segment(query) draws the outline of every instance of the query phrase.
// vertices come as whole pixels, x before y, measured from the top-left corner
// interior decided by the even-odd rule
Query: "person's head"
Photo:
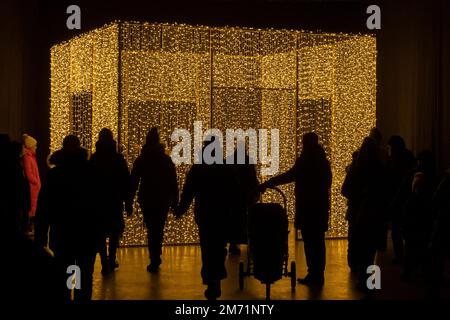
[[[35,152],[37,148],[37,140],[32,137],[31,136],[27,134],[23,134],[23,146],[27,149],[31,150]]]
[[[406,149],[406,145],[404,140],[401,136],[395,135],[393,136],[391,136],[388,142],[388,151],[390,156],[397,154],[401,152]]]
[[[65,150],[69,151],[77,149],[81,147],[81,144],[79,138],[76,136],[71,134],[71,135],[66,136],[63,140],[63,145],[62,149]]]
[[[302,138],[302,143],[304,151],[305,150],[313,148],[317,146],[318,146],[318,139],[319,141],[317,134],[313,132],[309,132],[305,134],[304,134]]]
[[[98,137],[98,141],[110,141],[114,140],[112,131],[108,128],[104,128],[100,130]]]
[[[367,136],[364,140],[358,153],[357,163],[358,167],[369,168],[377,164],[378,160],[377,146],[375,140]]]
[[[146,138],[145,145],[149,146],[156,145],[160,143],[160,139],[157,127],[152,127],[148,132],[146,136]]]
[[[98,138],[98,140],[95,145],[96,147],[96,151],[105,152],[115,152],[116,150],[116,143],[113,137],[113,134],[111,130],[107,128],[103,128],[99,133]]]
[[[87,160],[88,158],[87,150],[81,147],[80,141],[78,137],[74,135],[69,135],[64,138],[63,143],[63,147],[60,153],[58,153],[56,159],[51,159],[54,163],[56,160],[56,164],[60,164],[70,162],[77,162],[81,161],[82,162]]]
[[[374,139],[377,144],[380,145],[382,141],[382,135],[381,131],[377,128],[375,127],[371,129],[369,136],[370,138]]]

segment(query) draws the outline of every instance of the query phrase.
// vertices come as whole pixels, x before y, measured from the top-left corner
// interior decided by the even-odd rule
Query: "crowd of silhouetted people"
[[[206,286],[205,297],[214,300],[221,296],[221,281],[227,277],[225,262],[227,253],[240,254],[239,244],[247,243],[247,213],[267,188],[295,182],[295,228],[301,230],[308,271],[307,276],[297,282],[308,286],[321,287],[325,281],[326,253],[325,236],[328,229],[332,180],[331,165],[317,135],[311,132],[303,135],[301,153],[291,169],[260,184],[255,166],[245,151],[245,164],[207,163],[194,164],[188,171],[180,197],[176,168],[155,127],[149,130],[140,153],[129,170],[126,160],[120,152],[111,130],[104,128],[99,133],[94,152],[90,157],[77,136],[69,135],[64,138],[62,147],[48,157],[49,169],[42,184],[36,160],[37,140],[25,134],[22,143],[10,141],[7,135],[0,135],[2,182],[2,210],[5,214],[4,234],[11,262],[8,266],[11,295],[18,298],[31,297],[45,299],[85,301],[91,299],[95,255],[100,254],[103,275],[107,276],[120,266],[115,255],[125,227],[124,213],[132,215],[136,193],[147,230],[149,258],[148,272],[157,273],[160,267],[165,226],[170,210],[177,219],[186,213],[193,201],[195,221],[198,225],[202,260],[201,278]],[[392,241],[394,255],[392,263],[402,265],[404,281],[424,280],[427,296],[438,297],[445,263],[450,251],[449,231],[450,223],[450,171],[446,172],[443,178],[439,177],[433,152],[423,151],[414,156],[400,136],[392,136],[384,148],[380,131],[375,127],[351,156],[341,194],[347,199],[348,243],[348,266],[357,276],[359,289],[367,291],[368,266],[376,264],[376,253],[387,249],[389,234]],[[80,267],[81,277],[74,291],[69,284],[68,266]],[[214,135],[205,139],[202,151],[215,141]],[[238,158],[238,147],[231,157]],[[241,142],[241,149],[246,150],[245,141]]]
[[[425,284],[426,294],[429,298],[438,295],[445,261],[450,252],[450,238],[446,235],[444,230],[449,227],[450,191],[449,187],[450,171],[446,172],[443,178],[439,178],[433,152],[426,150],[419,152],[416,157],[406,146],[404,140],[399,136],[392,136],[388,141],[386,150],[381,144],[382,136],[378,128],[373,128],[358,150],[353,153],[351,162],[346,169],[347,173],[342,188],[342,193],[349,203],[346,218],[348,225],[348,264],[352,271],[359,275],[359,285],[361,289],[366,290],[367,268],[375,263],[376,252],[387,250],[389,229],[394,255],[391,263],[403,266],[402,280],[407,281],[421,280]]]

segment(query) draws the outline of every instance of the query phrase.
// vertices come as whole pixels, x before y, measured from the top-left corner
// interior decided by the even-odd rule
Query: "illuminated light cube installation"
[[[170,151],[173,146],[170,136],[175,127],[193,130],[193,121],[202,120],[204,129],[211,128],[225,129],[274,128],[280,129],[280,173],[290,168],[301,151],[301,136],[308,131],[316,131],[332,164],[333,178],[329,237],[345,237],[347,224],[345,220],[346,202],[339,192],[345,176],[345,167],[351,160],[351,153],[357,149],[376,121],[376,38],[370,35],[314,33],[290,30],[258,29],[122,22],[116,22],[51,47],[51,99],[50,122],[51,152],[61,148],[63,138],[70,133],[78,135],[84,147],[93,152],[98,133],[105,126],[112,130],[130,167],[141,150],[147,130],[154,125],[159,128],[162,140]],[[165,244],[197,243],[198,235],[191,208],[186,217],[176,222],[170,214],[166,227]],[[122,241],[122,245],[141,245],[146,243],[146,232],[139,206],[135,203],[135,214],[126,220],[126,229]],[[292,219],[294,212],[294,188],[292,184],[282,187],[288,198],[288,214]],[[179,165],[177,171],[181,191],[188,165]],[[264,201],[280,201],[275,194],[268,192],[264,195]],[[261,182],[269,177],[260,177]]]

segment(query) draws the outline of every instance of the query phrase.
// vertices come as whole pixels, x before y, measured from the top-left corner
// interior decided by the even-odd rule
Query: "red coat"
[[[36,159],[36,155],[34,151],[28,148],[24,148],[23,162],[24,166],[25,174],[29,183],[30,187],[31,204],[31,208],[29,214],[30,217],[34,217],[36,209],[39,192],[41,187],[41,183]]]

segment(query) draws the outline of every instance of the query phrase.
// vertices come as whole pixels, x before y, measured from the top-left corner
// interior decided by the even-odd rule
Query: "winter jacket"
[[[45,246],[48,241],[50,249],[57,254],[79,253],[94,247],[101,235],[101,220],[98,212],[93,204],[95,199],[95,190],[91,171],[87,161],[87,153],[85,149],[79,148],[68,152],[62,152],[59,163],[49,171],[40,194],[36,217],[36,225],[35,238],[39,244]],[[49,234],[49,242],[46,235]]]
[[[274,186],[288,183],[295,182],[296,211],[295,222],[296,229],[311,229],[323,231],[328,231],[330,200],[330,191],[332,179],[331,166],[327,159],[324,151],[319,145],[302,153],[290,170],[276,177],[272,178],[265,183],[269,186]]]
[[[185,213],[188,209],[195,197],[195,206],[194,208],[195,220],[200,228],[204,227],[213,230],[216,228],[225,228],[230,218],[231,211],[235,206],[238,190],[238,184],[232,166],[224,164],[212,164],[210,165],[202,163],[203,164],[194,164],[188,172],[181,197],[179,207],[181,213]]]
[[[131,174],[131,186],[129,202],[133,200],[138,187],[138,202],[144,210],[144,214],[146,214],[145,208],[168,208],[176,205],[178,198],[178,186],[175,166],[170,157],[164,151],[164,146],[160,144],[154,144],[156,145],[144,146],[141,153],[134,162]]]
[[[96,147],[96,151],[91,157],[89,163],[92,171],[95,188],[95,206],[102,218],[105,233],[108,234],[114,232],[122,233],[124,229],[124,220],[123,216],[124,202],[129,198],[130,178],[128,167],[123,155],[115,151],[115,143],[109,148],[97,143]]]
[[[40,192],[41,184],[39,172],[36,159],[36,155],[34,151],[24,147],[23,163],[26,176],[28,180],[30,186],[31,206],[29,214],[30,217],[34,217],[35,215],[37,204],[39,192]]]

